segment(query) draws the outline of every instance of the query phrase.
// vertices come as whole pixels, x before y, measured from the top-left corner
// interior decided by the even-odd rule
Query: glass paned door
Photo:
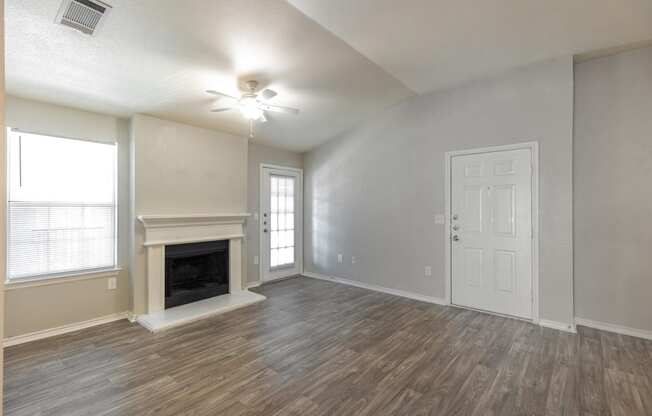
[[[294,219],[295,209],[295,200],[294,196],[295,178],[290,176],[270,175],[270,222],[269,226],[270,240],[270,265],[272,269],[276,268],[293,266],[295,262],[295,223]]]
[[[261,225],[261,272],[263,280],[272,280],[301,273],[301,210],[302,206],[301,191],[301,174],[300,170],[266,167],[261,168]]]

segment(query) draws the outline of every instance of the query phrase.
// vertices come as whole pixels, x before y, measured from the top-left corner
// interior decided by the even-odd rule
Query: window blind
[[[114,267],[116,260],[116,201],[115,194],[116,158],[115,145],[30,134],[9,130],[8,135],[9,172],[8,219],[8,276],[9,280]]]

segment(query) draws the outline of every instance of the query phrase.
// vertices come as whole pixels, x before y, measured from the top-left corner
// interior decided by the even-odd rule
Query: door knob
[[[452,240],[455,241],[459,241],[460,239],[458,235],[453,235]]]

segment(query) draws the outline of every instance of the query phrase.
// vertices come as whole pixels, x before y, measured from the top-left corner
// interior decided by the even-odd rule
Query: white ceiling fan
[[[212,109],[211,112],[223,112],[233,110],[239,110],[245,119],[249,120],[249,137],[254,138],[254,121],[266,122],[265,111],[289,114],[298,114],[300,110],[293,108],[268,104],[267,102],[278,94],[270,89],[264,89],[259,95],[256,91],[258,87],[258,82],[254,80],[249,80],[246,84],[248,91],[239,98],[220,92],[213,90],[206,90],[207,93],[232,101],[233,106]]]

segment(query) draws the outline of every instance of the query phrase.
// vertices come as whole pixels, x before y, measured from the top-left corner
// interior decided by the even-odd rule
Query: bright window
[[[115,267],[116,261],[116,145],[24,133],[8,129],[8,254],[8,279],[16,279],[70,273]]]
[[[271,219],[270,230],[270,266],[273,268],[293,265],[295,261],[294,254],[295,242],[294,244],[295,228],[294,214],[295,216],[294,178],[285,176],[271,175],[270,180],[270,215]]]

